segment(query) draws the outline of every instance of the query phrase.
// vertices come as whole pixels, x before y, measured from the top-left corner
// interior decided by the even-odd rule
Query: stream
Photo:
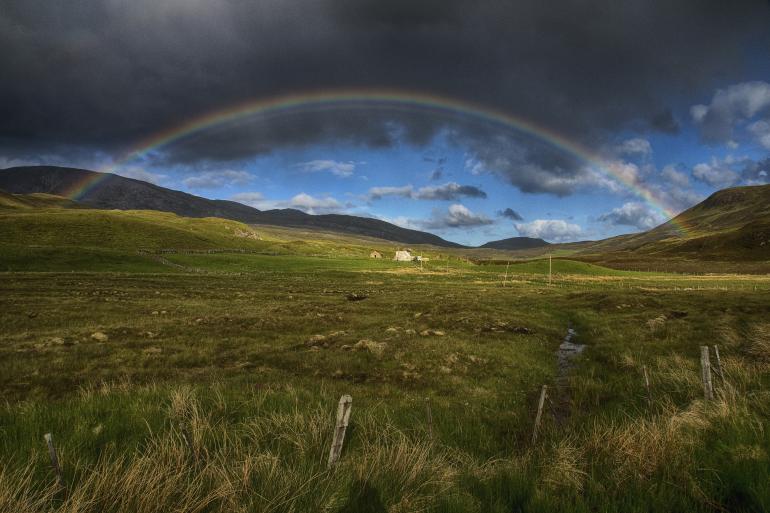
[[[570,373],[575,365],[575,358],[582,353],[585,348],[585,344],[579,344],[571,341],[578,333],[571,327],[569,327],[567,334],[557,351],[557,373],[552,394],[553,413],[557,425],[561,425],[566,421],[570,414],[571,408],[570,391],[568,386]]]

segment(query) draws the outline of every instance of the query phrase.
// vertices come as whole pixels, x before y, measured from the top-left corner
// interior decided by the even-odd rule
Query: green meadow
[[[298,230],[256,227],[214,219],[191,220],[159,213],[33,209],[0,213],[0,512],[255,512],[770,511],[770,278],[766,275],[691,275],[620,271],[562,258],[554,259],[550,281],[548,259],[474,264],[460,251],[413,247],[431,259],[423,264],[390,261],[395,246],[381,241],[307,234]],[[327,469],[338,401],[343,393],[353,396],[351,415],[339,463]],[[699,359],[701,346],[710,345],[715,398],[705,401]],[[570,327],[584,350],[572,358],[560,358],[557,351]],[[43,436],[52,433],[64,480],[58,484]],[[548,385],[538,437],[532,441],[541,386]],[[383,251],[385,260],[367,258],[371,249]]]

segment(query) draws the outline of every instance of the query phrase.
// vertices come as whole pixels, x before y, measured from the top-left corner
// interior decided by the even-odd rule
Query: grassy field
[[[770,277],[758,275],[693,275],[622,271],[561,258],[554,259],[551,284],[546,259],[509,263],[496,252],[482,266],[470,262],[462,251],[413,247],[431,260],[422,265],[367,258],[373,248],[390,255],[396,246],[378,240],[247,225],[218,219],[185,219],[170,214],[64,209],[50,197],[0,203],[0,512],[70,513],[253,512],[770,511]],[[353,396],[352,415],[339,465],[326,469],[337,403],[342,393]],[[699,365],[700,345],[719,345],[723,375],[715,375],[716,399],[704,402]],[[573,360],[561,360],[556,353],[570,326],[586,349]],[[42,435],[52,432],[63,469],[63,487],[57,484]],[[531,443],[539,392],[545,383],[549,391],[538,439]]]
[[[770,280],[761,277],[660,275],[612,271],[576,262],[555,261],[555,283],[548,287],[545,260],[511,265],[503,287],[506,266],[430,261],[424,267],[358,258],[235,254],[169,254],[167,260],[203,272],[185,272],[167,265],[124,273],[3,273],[0,282],[0,388],[6,403],[0,413],[0,511],[114,512],[209,511],[764,511],[770,509],[770,391]],[[716,380],[717,399],[704,404],[698,365],[699,345],[719,344],[726,380]],[[352,420],[339,466],[326,470],[337,401],[344,392],[353,396]],[[587,349],[561,376],[555,351],[571,325]],[[57,488],[42,435],[53,432],[63,466],[66,489]],[[538,442],[530,444],[540,385],[552,385]],[[650,398],[643,384],[643,365],[652,379]]]

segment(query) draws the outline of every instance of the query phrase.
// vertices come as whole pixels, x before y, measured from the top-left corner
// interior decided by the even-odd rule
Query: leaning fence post
[[[701,346],[701,370],[704,393],[704,398],[707,400],[713,400],[713,390],[711,374],[711,369],[709,355],[709,350],[708,346]]]
[[[714,352],[716,361],[716,371],[719,377],[723,384],[726,382],[725,378],[722,365],[718,347],[717,345],[713,345]]]
[[[56,475],[58,485],[64,489],[65,485],[60,465],[55,447],[53,442],[52,433],[48,433],[44,435],[44,439],[47,445],[50,457],[51,465]]]
[[[650,405],[652,404],[650,388],[650,384],[648,374],[647,367],[645,364],[643,367],[643,371],[646,389],[647,395],[648,404]]]
[[[328,468],[333,467],[339,459],[342,449],[346,430],[348,425],[351,412],[352,402],[352,397],[348,394],[341,396],[338,405],[336,423],[334,435],[329,455]]]
[[[532,441],[533,446],[536,443],[539,426],[541,421],[542,413],[547,392],[547,385],[543,385],[541,391],[535,422],[533,430]]]

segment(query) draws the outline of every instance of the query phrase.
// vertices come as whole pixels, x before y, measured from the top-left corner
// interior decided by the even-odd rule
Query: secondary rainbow
[[[201,132],[257,116],[270,117],[315,110],[342,108],[372,108],[416,111],[453,116],[462,116],[493,124],[540,139],[559,149],[577,157],[599,172],[616,181],[647,204],[666,219],[673,219],[675,213],[655,199],[651,191],[624,173],[622,169],[579,143],[570,140],[550,129],[527,120],[480,105],[447,97],[410,91],[373,89],[344,89],[329,91],[319,91],[285,95],[253,100],[210,112],[190,119],[181,124],[157,133],[141,141],[114,163],[101,169],[101,173],[112,173],[129,163],[150,153]],[[67,196],[75,200],[84,195],[107,176],[96,175],[75,184],[68,192]],[[680,222],[676,221],[671,223],[681,234],[687,231]]]

